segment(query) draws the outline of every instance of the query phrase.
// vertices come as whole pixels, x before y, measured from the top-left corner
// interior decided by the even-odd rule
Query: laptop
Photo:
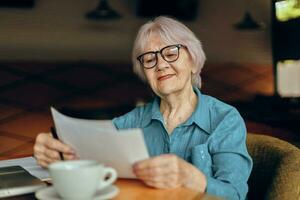
[[[1,167],[0,170],[0,198],[14,196],[35,192],[37,190],[47,186],[44,182],[32,175],[22,167],[20,166],[11,166],[7,167]]]

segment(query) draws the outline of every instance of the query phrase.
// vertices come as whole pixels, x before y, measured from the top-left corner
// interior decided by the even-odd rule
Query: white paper
[[[25,169],[32,175],[44,181],[47,180],[49,180],[49,174],[47,169],[45,169],[38,165],[38,164],[34,157],[25,157],[23,158],[19,158],[15,159],[5,160],[0,161],[0,167],[2,167],[17,166],[15,165],[21,166]]]
[[[63,142],[71,146],[76,152],[80,159],[93,159],[105,164],[116,169],[118,173],[118,177],[125,178],[136,178],[132,171],[132,164],[137,161],[149,158],[148,152],[144,140],[143,134],[141,129],[136,129],[116,130],[111,121],[109,120],[87,120],[68,117],[60,113],[53,108],[51,108],[53,118],[58,136]]]

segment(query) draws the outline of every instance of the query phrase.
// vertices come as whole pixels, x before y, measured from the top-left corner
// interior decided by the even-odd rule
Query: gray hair
[[[145,51],[145,47],[147,43],[153,34],[157,34],[161,40],[169,44],[181,44],[186,46],[191,56],[192,62],[197,68],[196,73],[192,74],[192,84],[197,87],[201,89],[201,78],[200,74],[205,62],[206,58],[205,54],[202,48],[202,45],[200,41],[190,29],[180,22],[174,19],[165,16],[161,16],[150,21],[145,24],[140,28],[134,43],[132,55],[133,69],[134,73],[141,79],[146,82],[146,78],[143,67],[137,59],[137,55],[138,56]]]

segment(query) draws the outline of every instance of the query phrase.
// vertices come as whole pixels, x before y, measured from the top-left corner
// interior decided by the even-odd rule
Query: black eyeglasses
[[[149,69],[155,67],[157,64],[158,58],[157,54],[159,53],[165,61],[170,62],[168,63],[176,61],[179,57],[179,49],[186,46],[180,44],[176,44],[174,45],[170,45],[165,47],[158,51],[152,51],[144,53],[138,56],[137,59],[141,64],[144,68]]]

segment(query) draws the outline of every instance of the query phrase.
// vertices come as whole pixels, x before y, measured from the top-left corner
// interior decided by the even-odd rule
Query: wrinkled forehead
[[[166,46],[179,43],[179,41],[174,38],[170,37],[172,36],[163,32],[155,31],[153,31],[146,34],[141,43],[140,53],[142,53],[150,51],[157,51]]]

